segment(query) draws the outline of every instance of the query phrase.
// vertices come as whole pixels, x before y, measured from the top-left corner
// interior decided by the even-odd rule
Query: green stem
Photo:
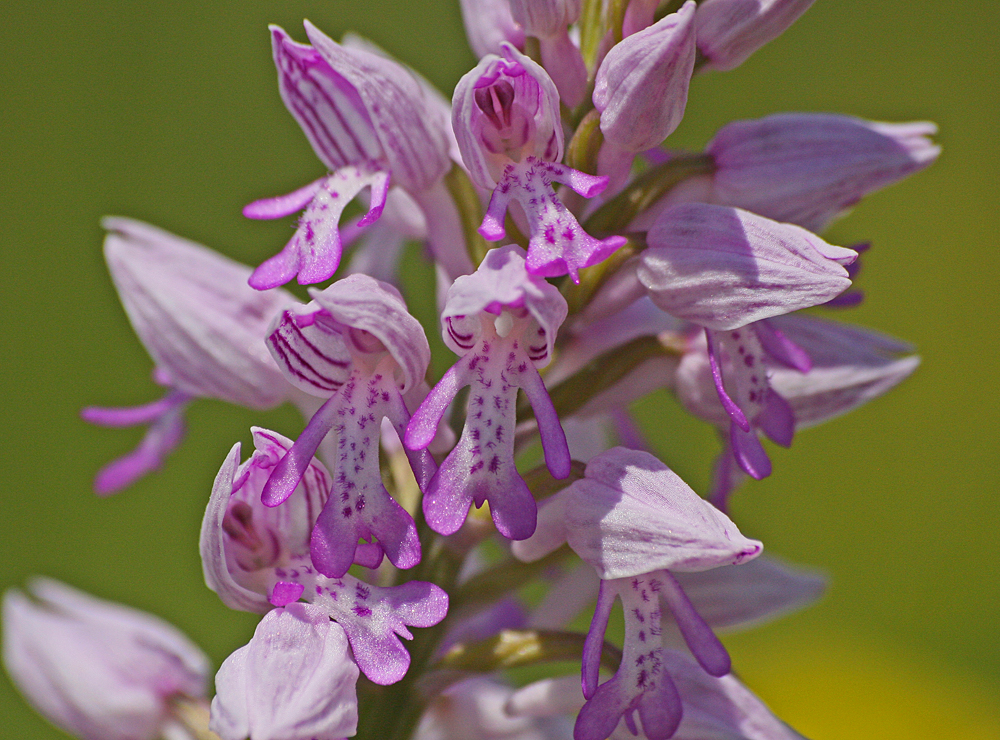
[[[549,390],[551,400],[560,417],[569,415],[579,410],[599,392],[608,389],[645,361],[654,357],[681,354],[678,349],[663,344],[654,336],[642,336],[597,357],[576,373]],[[534,417],[530,405],[526,404],[523,408],[519,407],[517,412],[519,422]]]
[[[453,164],[450,171],[445,175],[444,180],[446,186],[453,199],[458,210],[466,245],[467,252],[474,265],[478,266],[482,262],[489,247],[485,239],[479,234],[478,230],[483,218],[482,207],[478,196],[472,183],[463,169],[458,164]]]
[[[586,634],[553,630],[503,630],[497,635],[472,644],[460,644],[453,647],[434,665],[433,669],[479,672],[484,672],[528,666],[557,661],[581,660]],[[620,664],[622,656],[621,650],[605,641],[602,648],[601,665],[611,671],[616,671]]]
[[[681,154],[662,164],[652,167],[637,177],[622,191],[595,211],[583,224],[585,230],[596,236],[620,233],[640,213],[654,204],[678,184],[692,177],[714,173],[715,166],[713,158],[705,154]]]

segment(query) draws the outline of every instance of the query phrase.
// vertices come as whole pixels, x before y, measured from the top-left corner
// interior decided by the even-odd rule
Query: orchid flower
[[[491,250],[475,274],[458,278],[449,290],[442,317],[444,342],[461,357],[429,394],[410,420],[403,442],[412,450],[423,450],[432,442],[442,415],[461,387],[470,386],[467,415],[461,438],[424,490],[423,511],[430,526],[442,535],[456,532],[464,522],[473,502],[478,507],[488,500],[496,529],[508,539],[526,539],[535,529],[535,501],[514,464],[514,435],[517,388],[523,389],[534,410],[549,469],[556,478],[565,478],[570,473],[570,459],[565,437],[538,370],[550,361],[555,334],[567,313],[567,305],[557,289],[526,271],[524,251],[514,244]]]
[[[783,346],[794,347],[798,356],[808,359],[808,364],[797,367],[786,362],[773,362],[768,378],[770,392],[785,401],[795,430],[818,424],[840,415],[885,393],[912,373],[920,362],[917,356],[899,356],[911,349],[906,344],[867,330],[810,317],[794,315],[778,317],[753,325],[759,336],[779,337]],[[704,338],[692,341],[676,370],[675,388],[681,402],[691,413],[723,429],[730,428],[731,419],[717,392],[714,370]],[[723,509],[729,495],[738,485],[742,468],[730,444],[726,444],[716,464],[716,473],[710,500]],[[719,369],[724,375],[734,372],[731,357],[728,353]],[[783,357],[780,348],[766,357]]]
[[[419,82],[402,66],[367,49],[337,44],[307,21],[305,27],[312,46],[295,43],[282,28],[271,26],[273,52],[282,99],[303,130],[319,158],[333,173],[284,196],[252,202],[243,211],[249,218],[270,219],[286,216],[305,208],[295,235],[282,251],[259,266],[250,278],[250,286],[263,290],[281,285],[296,277],[301,284],[319,283],[333,276],[340,262],[342,247],[338,225],[343,208],[364,188],[371,188],[370,209],[357,225],[363,227],[379,219],[392,181],[412,193],[429,190],[448,170],[448,140]]]
[[[534,559],[564,539],[602,578],[596,607],[583,654],[583,692],[587,700],[576,721],[575,740],[604,740],[622,718],[633,732],[637,728],[633,716],[637,711],[645,734],[653,740],[669,739],[681,721],[681,700],[664,664],[661,606],[666,605],[686,643],[702,668],[712,676],[723,676],[730,671],[729,655],[700,615],[671,571],[701,571],[748,561],[761,553],[761,543],[743,537],[729,518],[696,495],[678,476],[649,453],[616,448],[596,456],[587,465],[585,477],[558,494],[563,521],[561,528],[558,519],[536,533],[534,542],[515,543],[514,552],[521,559]],[[600,652],[614,600],[621,599],[625,618],[625,639],[621,667],[612,679],[598,686]]]
[[[35,708],[57,726],[83,740],[155,740],[169,733],[178,738],[184,732],[179,713],[182,704],[204,700],[209,669],[208,658],[177,629],[152,615],[92,597],[51,579],[38,578],[30,584],[31,599],[16,589],[7,590],[3,599],[3,662],[13,681]]]
[[[526,266],[529,273],[547,278],[567,274],[577,282],[579,270],[603,260],[626,242],[623,237],[613,236],[601,241],[587,235],[553,190],[552,182],[564,183],[587,199],[601,193],[607,185],[608,178],[588,175],[559,164],[563,154],[563,134],[559,111],[559,94],[545,70],[504,41],[501,56],[489,55],[459,81],[454,93],[452,121],[460,150],[472,181],[493,193],[479,232],[486,240],[497,241],[505,238],[504,217],[512,199],[522,206],[529,224],[530,238]]]
[[[411,658],[398,639],[413,637],[406,625],[424,627],[436,625],[447,613],[448,595],[434,584],[414,580],[395,587],[376,587],[347,574],[331,579],[316,569],[310,556],[309,539],[325,501],[341,502],[331,494],[331,476],[318,461],[310,461],[282,507],[266,507],[260,500],[270,472],[289,451],[292,442],[270,431],[254,429],[255,454],[240,466],[240,444],[234,445],[217,476],[202,525],[201,551],[206,583],[231,608],[261,613],[305,599],[342,627],[350,643],[354,658],[362,672],[377,684],[395,683],[405,675]],[[376,566],[381,554],[368,548],[363,565]],[[353,560],[356,541],[349,541]]]
[[[747,474],[760,480],[771,473],[771,463],[751,426],[756,425],[778,444],[791,445],[795,418],[787,402],[768,385],[768,361],[776,361],[806,373],[812,365],[808,354],[763,320],[824,303],[845,290],[851,284],[845,267],[858,258],[855,251],[834,246],[796,225],[778,223],[737,209],[701,204],[685,204],[665,210],[648,234],[649,247],[640,258],[636,273],[655,305],[677,317],[704,327],[712,375],[719,398],[731,420],[729,440],[736,461]],[[728,360],[730,383],[734,393],[726,389],[722,365]]]
[[[107,465],[97,475],[94,488],[101,495],[115,493],[161,465],[164,458],[181,441],[184,431],[183,411],[193,398],[215,398],[255,409],[267,409],[281,404],[295,393],[264,348],[263,341],[273,315],[295,299],[285,291],[257,292],[246,285],[250,269],[207,248],[138,221],[122,218],[107,218],[101,223],[108,232],[105,242],[105,258],[131,325],[155,362],[154,379],[169,389],[162,399],[146,405],[128,408],[87,407],[81,412],[85,421],[108,427],[149,425],[149,430],[136,451]]]
[[[333,465],[333,491],[318,518],[310,539],[313,562],[322,574],[335,578],[343,576],[354,560],[357,540],[377,538],[377,546],[396,567],[409,568],[420,561],[420,547],[413,518],[392,498],[382,483],[378,458],[382,419],[386,418],[401,436],[411,418],[403,396],[421,384],[431,353],[420,324],[408,314],[399,292],[390,286],[363,275],[352,275],[321,291],[312,290],[313,303],[284,311],[276,320],[266,343],[290,382],[309,394],[327,398],[288,453],[276,464],[261,496],[266,506],[279,506],[290,496],[329,431],[337,433]],[[418,483],[426,485],[434,471],[434,461],[426,451],[409,454]]]

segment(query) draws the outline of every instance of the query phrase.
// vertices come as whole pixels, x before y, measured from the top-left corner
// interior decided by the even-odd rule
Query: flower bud
[[[629,152],[636,153],[658,145],[677,128],[684,114],[689,84],[695,61],[695,2],[689,0],[678,12],[668,15],[657,23],[628,37],[610,50],[598,70],[593,98],[595,107],[601,112],[601,130],[607,140]]]
[[[540,38],[554,35],[563,31],[578,19],[581,12],[581,0],[509,0],[512,18],[523,27],[526,34]]]

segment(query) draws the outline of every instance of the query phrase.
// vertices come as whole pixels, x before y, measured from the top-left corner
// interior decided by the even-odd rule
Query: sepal
[[[395,181],[411,192],[426,190],[441,178],[449,168],[448,140],[444,130],[438,125],[440,118],[420,83],[410,71],[395,61],[354,44],[349,46],[336,43],[306,20],[306,33],[315,49],[332,69],[353,87],[371,122],[374,135],[380,144]]]
[[[587,465],[586,478],[575,482],[567,489],[566,522],[569,545],[605,579],[627,578],[661,569],[696,571],[747,561],[757,556],[763,548],[760,542],[743,537],[730,519],[702,499],[664,464],[648,453],[617,447],[593,458]]]
[[[739,209],[696,203],[673,206],[662,213],[648,234],[649,247],[641,256],[637,270],[638,277],[657,306],[673,315],[711,329],[724,330],[735,329],[759,320],[824,303],[850,286],[850,280],[843,266],[856,259],[857,252],[830,245],[815,235],[795,225],[779,223]]]
[[[736,121],[721,128],[705,148],[716,164],[712,196],[714,202],[746,209],[772,219],[796,224],[813,231],[821,231],[834,219],[848,210],[867,194],[894,183],[930,165],[942,150],[928,138],[938,130],[934,124],[927,122],[890,124],[831,114],[785,113],[754,120]]]

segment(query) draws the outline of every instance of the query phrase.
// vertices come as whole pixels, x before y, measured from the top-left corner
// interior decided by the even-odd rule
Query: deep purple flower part
[[[350,654],[344,629],[318,607],[304,604],[293,604],[285,608],[271,611],[261,620],[249,644],[237,650],[224,661],[216,677],[216,695],[212,703],[210,729],[224,740],[243,740],[248,737],[258,740],[337,740],[356,733],[358,714],[356,684],[359,672]]]
[[[638,728],[633,715],[638,715],[643,733],[651,740],[665,740],[674,734],[682,715],[681,698],[669,673],[663,665],[663,651],[660,621],[660,580],[655,574],[648,577],[603,581],[594,617],[584,650],[583,693],[587,701],[579,713],[574,730],[574,740],[602,740],[610,736],[622,718],[634,733]],[[622,599],[625,618],[625,636],[622,661],[618,670],[610,680],[598,686],[599,655],[610,610],[616,596]]]
[[[521,205],[528,220],[530,233],[527,268],[530,273],[544,277],[553,277],[568,274],[575,282],[579,282],[578,271],[602,261],[625,243],[625,237],[612,236],[600,241],[586,233],[579,224],[576,218],[556,196],[552,182],[564,183],[584,197],[592,197],[603,191],[609,180],[605,177],[590,176],[560,164],[543,161],[528,155],[522,162],[507,164],[492,196],[479,231],[484,238],[493,241],[502,240],[506,234],[503,222],[512,199]]]
[[[507,41],[516,48],[523,50],[525,33],[512,17],[510,3],[506,0],[460,0],[462,17],[468,41],[473,52],[479,59],[491,53],[498,55],[502,53],[501,43]]]
[[[446,374],[413,415],[405,437],[407,448],[422,449],[429,443],[444,411],[462,387],[470,385],[469,405],[461,438],[433,477],[424,493],[423,511],[431,528],[442,534],[452,534],[462,526],[473,503],[478,507],[488,500],[494,522],[501,534],[510,539],[526,539],[535,529],[536,506],[530,491],[518,473],[514,461],[515,408],[518,387],[524,390],[535,411],[547,463],[555,477],[563,478],[569,475],[570,459],[564,435],[551,402],[525,345],[529,340],[516,334],[500,337],[489,320],[483,320],[482,338]]]
[[[382,484],[379,457],[382,418],[388,419],[401,436],[410,418],[403,396],[421,382],[431,354],[420,324],[408,313],[396,289],[363,275],[352,275],[321,291],[312,291],[314,302],[295,311],[285,311],[276,322],[267,344],[290,380],[311,394],[330,398],[311,418],[300,437],[274,468],[260,498],[266,506],[280,506],[291,494],[328,432],[336,432],[332,495],[316,522],[311,539],[312,560],[321,573],[334,578],[342,576],[355,561],[358,539],[377,539],[379,548],[396,567],[408,568],[420,561],[420,547],[413,518],[394,500]],[[419,483],[425,485],[434,471],[434,462],[427,452],[415,452],[409,456]]]
[[[601,114],[600,126],[605,139],[620,148],[634,154],[658,145],[677,128],[684,114],[689,84],[695,61],[695,2],[689,0],[677,12],[668,15],[653,25],[627,37],[611,49],[598,69],[593,96],[594,105]]]
[[[250,286],[258,290],[266,290],[283,285],[294,278],[303,285],[322,282],[333,276],[341,262],[342,244],[338,226],[343,209],[367,186],[371,189],[371,207],[358,225],[363,226],[378,220],[385,205],[389,184],[389,174],[373,164],[346,165],[297,193],[308,193],[308,199],[302,205],[287,196],[253,202],[244,208],[244,215],[251,218],[274,218],[281,217],[305,207],[296,232],[280,253],[267,260],[255,269],[249,280]]]
[[[559,479],[569,475],[570,459],[565,437],[552,403],[536,368],[548,363],[556,332],[567,314],[567,304],[556,289],[526,271],[524,251],[514,245],[491,250],[475,274],[458,278],[449,291],[442,317],[444,341],[462,357],[432,390],[412,417],[403,440],[408,448],[420,451],[430,444],[446,408],[461,388],[471,386],[463,435],[426,488],[422,505],[430,527],[442,534],[451,534],[461,527],[473,502],[478,507],[488,500],[496,527],[507,539],[524,540],[535,530],[535,501],[514,464],[514,436],[517,389],[522,388],[534,410],[546,460],[552,474]]]
[[[29,584],[33,600],[17,590],[8,590],[3,597],[3,662],[14,684],[43,716],[65,731],[84,740],[157,740],[171,721],[175,700],[204,698],[210,663],[203,653],[174,627],[155,617],[124,606],[102,601],[50,579],[36,579]]]
[[[741,468],[749,475],[759,480],[771,474],[771,463],[751,426],[758,428],[774,441],[783,446],[790,446],[794,433],[794,416],[789,403],[771,388],[768,380],[769,374],[764,349],[758,337],[755,323],[737,330],[726,332],[706,330],[708,355],[713,379],[719,398],[730,417],[730,448]],[[723,382],[721,352],[728,361],[728,375],[735,390],[736,400],[731,397]]]
[[[307,428],[289,454],[290,460],[301,451],[302,460],[317,450],[309,441],[323,436],[332,429],[337,437],[333,474],[334,482],[330,499],[317,520],[311,536],[312,561],[321,572],[332,577],[343,576],[354,561],[358,539],[375,542],[394,566],[406,569],[418,564],[421,557],[420,543],[412,517],[394,500],[383,485],[379,463],[379,447],[382,418],[388,418],[401,433],[410,418],[391,372],[369,375],[356,371],[344,386],[314,415]],[[263,502],[268,505],[278,505],[274,501],[265,487]],[[434,466],[428,457],[423,464]]]
[[[149,424],[146,435],[134,451],[102,468],[95,481],[95,490],[102,495],[117,492],[158,467],[184,435],[183,413],[189,400],[200,397],[217,398],[259,410],[279,405],[294,392],[280,377],[280,373],[261,343],[272,315],[294,299],[283,291],[261,294],[245,285],[251,270],[204,247],[138,221],[121,218],[104,218],[103,225],[109,232],[105,242],[105,255],[111,275],[134,329],[155,362],[154,380],[170,389],[161,400],[134,408],[85,407],[82,418],[100,426],[119,427]]]
[[[283,582],[302,584],[304,597],[344,628],[359,668],[372,681],[381,685],[395,683],[405,676],[411,658],[399,638],[412,639],[408,626],[429,627],[441,621],[447,613],[448,595],[435,584],[419,581],[410,581],[398,586],[388,587],[373,586],[349,575],[338,578],[328,578],[317,572],[306,557],[289,567],[273,569],[275,576]]]
[[[721,128],[705,149],[715,160],[712,202],[743,208],[775,220],[797,224],[813,231],[821,231],[834,219],[848,210],[865,195],[894,183],[924,168],[935,161],[941,149],[928,138],[938,130],[932,122],[917,122],[895,124],[875,122],[847,116],[828,114],[785,113],[754,120],[735,121]]]
[[[663,570],[635,577],[602,581],[594,616],[584,647],[582,666],[582,690],[587,701],[579,713],[574,736],[578,740],[607,738],[622,719],[633,733],[637,734],[638,728],[633,714],[637,712],[645,738],[671,738],[676,731],[682,718],[682,697],[665,662],[667,655],[663,637],[661,604],[665,606],[703,672],[710,676],[724,676],[730,672],[730,660],[727,652],[706,622],[700,616],[672,574]],[[606,683],[598,685],[601,650],[612,606],[616,598],[621,599],[625,621],[625,633],[622,661],[616,674]]]
[[[724,71],[737,67],[758,49],[780,35],[811,6],[813,0],[704,0],[699,3],[696,16],[698,49],[706,61],[706,68]]]
[[[566,522],[569,545],[605,579],[627,578],[657,570],[695,571],[744,562],[758,555],[763,547],[760,542],[743,537],[730,519],[702,499],[670,469],[649,453],[617,447],[591,459],[587,466],[585,478],[575,482],[567,489]]]
[[[851,284],[844,266],[856,260],[857,252],[829,244],[801,227],[776,222],[739,209],[690,202],[663,211],[648,234],[649,248],[642,253],[636,273],[656,305],[671,314],[713,330],[734,330],[752,322],[820,304],[841,293]]]
[[[676,388],[680,400],[690,412],[728,431],[729,440],[716,466],[719,478],[713,488],[712,501],[721,506],[740,480],[730,461],[755,478],[769,467],[761,446],[751,438],[755,431],[739,429],[731,410],[735,408],[752,426],[782,445],[790,442],[795,429],[813,425],[846,412],[888,391],[911,373],[920,362],[916,357],[897,357],[911,348],[902,343],[861,328],[796,315],[771,319],[731,332],[708,332],[727,346],[724,355],[715,354],[715,364],[704,343],[695,342],[684,356],[677,371]],[[782,352],[776,358],[771,338],[761,343],[761,336],[781,336]],[[753,368],[747,366],[744,356],[756,357]],[[726,381],[722,388],[729,403],[719,394],[720,378]],[[765,377],[753,371],[765,365]],[[732,339],[733,332],[740,334],[740,339]],[[766,376],[766,389],[759,385]],[[739,447],[732,441],[738,435]]]
[[[690,658],[677,651],[664,648],[661,652],[661,665],[671,676],[680,695],[683,714],[680,725],[672,736],[674,740],[803,740],[802,736],[783,723],[755,696],[731,674],[717,678],[709,676]],[[578,681],[570,677],[540,680],[519,689],[507,701],[507,711],[516,717],[549,717],[555,714],[576,713],[585,703]],[[610,736],[614,740],[625,740],[635,735],[620,724]]]

